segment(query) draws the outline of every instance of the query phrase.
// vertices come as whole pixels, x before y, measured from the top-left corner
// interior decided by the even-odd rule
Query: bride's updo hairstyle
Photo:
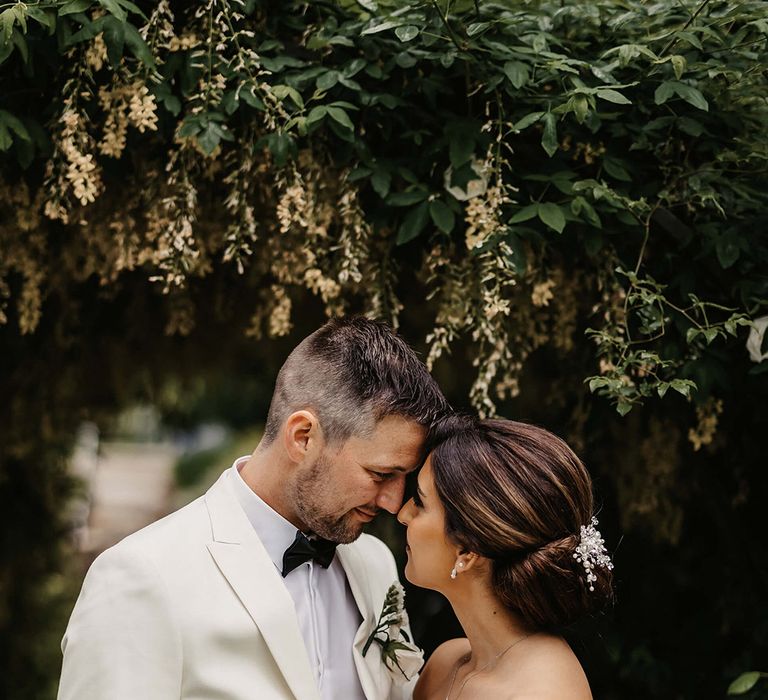
[[[609,567],[597,565],[592,568],[595,580],[588,581],[584,564],[574,557],[581,542],[581,527],[589,528],[593,514],[591,479],[583,464],[564,441],[542,428],[508,420],[482,420],[459,418],[437,439],[430,457],[436,490],[445,510],[447,536],[460,547],[488,558],[492,567],[492,586],[497,597],[532,629],[556,631],[605,606],[612,597],[612,575]]]

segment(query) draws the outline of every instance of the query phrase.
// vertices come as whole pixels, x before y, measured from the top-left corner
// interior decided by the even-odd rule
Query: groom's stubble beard
[[[352,514],[348,511],[340,515],[336,513],[329,513],[337,499],[335,495],[343,485],[330,483],[330,460],[322,453],[305,474],[301,475],[292,487],[294,506],[298,515],[309,530],[319,537],[341,544],[351,543],[359,537],[363,528],[363,523],[355,520]]]

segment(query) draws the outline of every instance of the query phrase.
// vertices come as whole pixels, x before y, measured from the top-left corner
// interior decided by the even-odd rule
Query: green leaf
[[[468,37],[472,37],[480,33],[489,27],[492,24],[489,22],[475,22],[468,25],[466,29],[466,33]]]
[[[684,31],[679,31],[676,35],[678,39],[682,39],[688,42],[692,46],[700,50],[704,49],[701,42],[692,32]]]
[[[8,44],[12,35],[14,24],[16,20],[16,13],[14,12],[14,8],[8,8],[0,13],[0,44]]]
[[[329,107],[327,109],[328,115],[334,120],[342,126],[351,131],[354,131],[354,125],[350,119],[346,111],[338,107]]]
[[[669,382],[660,382],[657,386],[657,391],[659,398],[663,398],[667,392],[670,386]]]
[[[458,128],[450,129],[449,155],[451,166],[455,169],[459,168],[470,161],[474,154],[475,145],[474,134],[470,129],[461,126]]]
[[[8,130],[4,124],[0,123],[0,151],[7,151],[13,145],[13,140]]]
[[[691,389],[695,389],[696,385],[693,381],[689,380],[677,379],[673,379],[670,383],[671,388],[687,398],[690,397]]]
[[[677,127],[685,133],[695,137],[701,136],[705,131],[705,127],[700,122],[688,117],[679,117],[676,122]]]
[[[707,101],[699,90],[683,83],[678,83],[676,90],[680,97],[693,106],[703,111],[709,111],[709,106]]]
[[[284,101],[286,97],[290,97],[297,107],[304,109],[304,102],[299,92],[294,88],[288,85],[280,84],[281,85],[276,85],[271,88],[272,92],[279,100]]]
[[[93,4],[93,0],[70,0],[58,9],[58,13],[59,17],[82,12],[89,8]]]
[[[406,25],[398,27],[395,31],[395,34],[401,42],[406,42],[410,41],[416,37],[420,32],[419,27],[412,25]]]
[[[600,99],[617,104],[632,104],[632,102],[621,93],[612,89],[598,89],[596,95]]]
[[[578,122],[583,123],[589,112],[589,101],[586,95],[580,94],[572,97],[570,101],[571,107]]]
[[[397,245],[402,245],[416,238],[422,231],[426,225],[429,217],[429,206],[427,202],[423,202],[410,210],[403,221],[399,229],[396,242]]]
[[[317,89],[324,92],[330,89],[336,85],[339,79],[340,75],[338,71],[333,70],[322,73],[317,79],[316,84]]]
[[[251,107],[260,111],[265,111],[265,106],[261,98],[256,95],[253,91],[253,87],[251,86],[240,91],[240,99]]]
[[[705,338],[707,345],[711,344],[716,338],[718,334],[718,328],[707,328],[702,331]]]
[[[455,214],[442,200],[436,199],[430,203],[430,215],[437,228],[447,234],[451,233],[455,224]]]
[[[391,173],[385,170],[376,170],[373,174],[370,179],[374,191],[383,199],[385,199],[389,193],[391,185],[391,179],[392,181]]]
[[[610,156],[606,156],[603,161],[603,166],[606,172],[611,176],[616,179],[627,182],[631,182],[632,178],[628,171],[624,167],[623,163],[620,159]]]
[[[562,233],[566,223],[566,219],[560,206],[554,203],[548,202],[538,204],[537,210],[537,214],[540,220],[546,225],[558,233]]]
[[[239,108],[239,102],[236,91],[232,90],[225,93],[220,104],[228,116],[232,114]]]
[[[215,122],[209,121],[203,129],[197,134],[196,139],[200,146],[206,154],[210,155],[220,143],[221,137],[220,129]]]
[[[371,168],[363,166],[358,166],[349,172],[347,177],[347,181],[354,182],[365,178],[370,176],[373,171]]]
[[[362,36],[374,34],[394,28],[398,27],[403,23],[396,21],[383,21],[385,22],[378,23],[368,27],[361,32]]]
[[[659,105],[663,104],[675,94],[675,83],[671,81],[666,81],[660,84],[655,91],[654,96],[655,103]]]
[[[583,214],[584,218],[592,225],[597,228],[602,228],[602,223],[600,218],[593,206],[583,196],[576,196],[571,203],[571,211],[577,216]]]
[[[508,61],[503,65],[503,70],[506,76],[514,87],[519,89],[529,82],[529,70],[527,65],[519,61]]]
[[[544,114],[541,119],[544,124],[544,128],[541,141],[541,145],[550,157],[552,157],[558,148],[556,117],[553,113],[549,112]]]
[[[679,81],[685,71],[687,66],[687,62],[684,56],[678,55],[673,55],[670,60],[672,64],[675,75]]]
[[[361,58],[357,58],[349,62],[344,68],[342,72],[346,78],[350,78],[357,74],[364,68],[368,65],[365,59]]]
[[[732,682],[729,686],[727,692],[728,695],[740,695],[748,692],[754,687],[761,677],[761,673],[752,671],[743,673]]]
[[[739,259],[741,252],[741,247],[738,238],[732,235],[726,234],[718,239],[715,246],[718,259],[723,269],[729,268]]]
[[[323,120],[328,113],[328,109],[325,105],[321,105],[313,108],[309,113],[307,120],[307,126],[310,126]]]
[[[132,24],[125,23],[125,41],[131,50],[134,56],[149,68],[155,68],[155,61],[149,47],[141,36],[139,32]]]
[[[126,25],[114,16],[107,16],[104,20],[104,25],[103,36],[107,49],[107,53],[109,61],[113,68],[117,68],[123,55],[126,35]]]
[[[524,207],[509,219],[508,224],[514,224],[523,222],[535,218],[538,212],[538,204],[531,204]]]
[[[29,52],[27,42],[24,36],[17,27],[14,31],[12,38],[12,42],[21,56],[24,63],[29,64]]]
[[[386,203],[393,206],[408,206],[422,201],[427,198],[428,194],[425,190],[418,189],[395,193],[389,196]]]
[[[283,132],[274,132],[269,134],[259,141],[265,143],[269,149],[278,167],[282,167],[287,163],[290,156],[295,154],[296,147],[295,143],[290,135]]]
[[[31,143],[32,140],[30,135],[23,123],[15,116],[8,111],[0,109],[0,123],[12,131],[20,138]]]
[[[655,90],[655,102],[659,105],[663,104],[675,94],[693,106],[704,111],[708,111],[709,107],[707,100],[699,90],[687,84],[677,81],[665,81]]]
[[[22,33],[27,33],[27,8],[26,4],[22,3],[17,3],[12,9],[16,16],[16,20],[20,26]]]
[[[137,5],[129,0],[117,0],[120,5],[124,8],[138,15],[147,22],[148,18],[144,13]]]
[[[537,122],[544,116],[545,112],[532,112],[522,118],[512,126],[515,131],[521,131],[526,128]]]
[[[116,0],[98,0],[99,4],[117,19],[121,22],[126,22],[127,18],[127,13]]]

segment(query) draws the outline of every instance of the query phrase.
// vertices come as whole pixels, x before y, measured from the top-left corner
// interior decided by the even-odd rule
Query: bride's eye
[[[414,505],[418,508],[423,508],[423,503],[418,493],[419,492],[414,492],[412,498]]]

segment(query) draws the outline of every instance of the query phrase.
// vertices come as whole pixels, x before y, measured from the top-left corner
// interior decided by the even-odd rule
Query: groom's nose
[[[405,485],[405,475],[399,475],[383,483],[379,490],[376,501],[376,505],[380,508],[386,510],[395,515],[399,510],[403,500]]]

